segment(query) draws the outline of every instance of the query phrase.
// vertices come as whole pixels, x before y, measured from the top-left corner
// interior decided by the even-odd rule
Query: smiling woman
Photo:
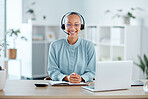
[[[69,12],[63,16],[61,23],[61,27],[68,36],[67,37],[56,41],[51,43],[50,46],[49,50],[48,67],[48,73],[52,80],[62,81],[63,80],[68,81],[72,83],[79,83],[82,81],[86,82],[88,81],[92,81],[95,75],[96,61],[96,55],[94,46],[92,42],[82,39],[78,36],[79,32],[84,29],[84,24],[85,26],[84,19],[79,13],[75,12]],[[82,22],[83,19],[83,24]],[[81,19],[82,17],[82,21]],[[64,24],[63,22],[64,20]]]

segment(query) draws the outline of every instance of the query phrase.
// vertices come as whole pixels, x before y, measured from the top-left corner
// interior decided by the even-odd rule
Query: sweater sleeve
[[[93,81],[94,76],[95,78],[96,64],[96,57],[95,48],[92,42],[88,47],[87,52],[87,58],[88,56],[87,60],[88,60],[86,69],[83,75],[80,76],[84,79],[85,82],[92,81]]]
[[[56,48],[55,48],[53,43],[51,43],[49,49],[48,63],[48,71],[49,77],[53,80],[58,81],[62,81],[63,79],[66,75],[65,75],[61,73],[58,65],[57,59],[56,55],[57,57],[56,52]]]

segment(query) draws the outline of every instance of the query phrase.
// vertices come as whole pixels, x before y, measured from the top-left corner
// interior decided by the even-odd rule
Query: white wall
[[[139,20],[140,22],[143,17],[147,25],[148,23],[148,18],[147,20],[148,12],[148,1],[146,0],[86,0],[90,2],[87,2],[88,8],[91,9],[87,16],[88,17],[87,19],[89,20],[89,17],[93,17],[91,21],[89,21],[89,25],[90,24],[96,23],[96,24],[100,23],[98,24],[106,24],[113,23],[111,24],[118,23],[117,20],[113,19],[111,19],[112,14],[105,14],[104,12],[109,9],[114,12],[116,12],[117,9],[123,9],[125,12],[132,7],[135,8],[135,7],[139,7],[145,10],[141,12],[139,11],[135,11],[135,13],[134,13],[137,18],[136,17],[136,22],[137,20],[140,24]]]
[[[19,29],[21,27],[22,21],[22,0],[6,0],[7,2],[6,1],[7,7],[6,9],[7,13],[7,18],[6,16],[7,24],[7,30],[12,29]],[[20,64],[18,60],[14,60],[16,61],[12,61],[8,63],[8,67],[9,75],[11,75],[9,78],[10,79],[20,79],[18,78],[17,77],[20,77]],[[9,44],[8,48],[10,48],[12,43],[11,38],[7,37],[7,43]],[[20,58],[19,54],[20,56],[20,50],[17,50],[17,58],[20,59],[19,56]],[[17,43],[16,41],[16,45],[20,45],[19,44],[18,42],[20,42],[19,40]],[[16,76],[16,78],[13,78],[12,75],[14,76]]]
[[[54,24],[59,24],[61,18],[66,12],[73,11],[77,11],[79,12],[85,17],[87,25],[88,24],[109,24],[118,23],[116,19],[111,19],[112,14],[105,14],[104,12],[108,9],[109,9],[114,12],[118,9],[122,8],[125,12],[132,7],[134,8],[137,7],[144,9],[145,10],[141,12],[139,11],[135,11],[134,13],[137,18],[135,19],[137,20],[132,20],[133,25],[134,24],[141,23],[141,20],[144,20],[146,25],[148,25],[148,18],[147,20],[148,14],[148,1],[146,0],[44,0],[23,0],[23,21],[26,22],[27,22],[27,16],[25,12],[29,7],[34,9],[37,17],[36,23],[40,23],[40,25],[43,21],[44,23],[53,25]],[[42,20],[42,16],[47,14],[47,18],[46,22]],[[37,3],[35,5],[31,6],[29,5],[34,1]]]
[[[63,15],[68,12],[71,11],[77,11],[82,13],[83,11],[82,12],[81,7],[82,9],[84,8],[80,6],[82,5],[83,7],[83,4],[81,0],[23,0],[23,22],[27,22],[28,18],[31,15],[27,14],[26,15],[26,10],[27,12],[28,8],[34,9],[36,17],[36,21],[33,21],[37,24],[44,24],[55,25],[60,24],[60,21]],[[47,17],[47,19],[45,20],[43,20],[43,16],[46,15]],[[36,1],[34,2],[37,2],[34,5],[30,6],[32,2]],[[76,3],[79,2],[79,4]]]
[[[5,4],[4,0],[0,0],[0,43],[4,40],[5,26]],[[1,48],[2,50],[3,49],[0,45],[0,58],[3,58],[4,57],[4,53],[3,50],[2,51]],[[1,62],[0,65],[2,66]]]
[[[22,0],[7,0],[7,29],[15,28],[19,28],[22,22],[22,13],[21,15],[22,11]]]
[[[5,0],[0,0],[0,28],[1,26],[0,31],[0,42],[3,38],[4,40],[4,28],[5,22],[4,24],[5,18],[4,17],[5,13],[4,6],[5,8],[4,1]]]

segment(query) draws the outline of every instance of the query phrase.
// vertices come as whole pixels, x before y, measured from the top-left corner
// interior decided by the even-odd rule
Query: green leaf
[[[145,71],[145,67],[141,66],[143,65],[135,64],[138,66],[142,69],[143,73]]]
[[[141,65],[135,62],[134,63],[134,64],[141,68],[143,72],[145,71],[145,67],[144,67]]]
[[[143,11],[143,9],[139,7],[136,7],[137,10]]]
[[[23,36],[20,38],[23,39],[26,41],[27,41],[27,38]]]
[[[147,67],[148,69],[148,59],[144,53],[144,60]]]
[[[105,13],[110,13],[110,10],[106,10]]]
[[[143,69],[144,72],[145,70],[145,65],[140,56],[138,55],[139,60],[140,64]]]
[[[131,8],[131,10],[136,10],[133,8]]]
[[[130,12],[128,12],[127,15],[132,18],[135,18],[135,16],[132,16],[134,15]]]
[[[148,67],[146,70],[146,77],[148,80]]]

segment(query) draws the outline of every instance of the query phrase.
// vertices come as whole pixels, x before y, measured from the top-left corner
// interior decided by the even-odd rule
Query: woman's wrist
[[[69,79],[68,75],[66,75],[63,80],[66,81],[70,82],[69,81]]]

